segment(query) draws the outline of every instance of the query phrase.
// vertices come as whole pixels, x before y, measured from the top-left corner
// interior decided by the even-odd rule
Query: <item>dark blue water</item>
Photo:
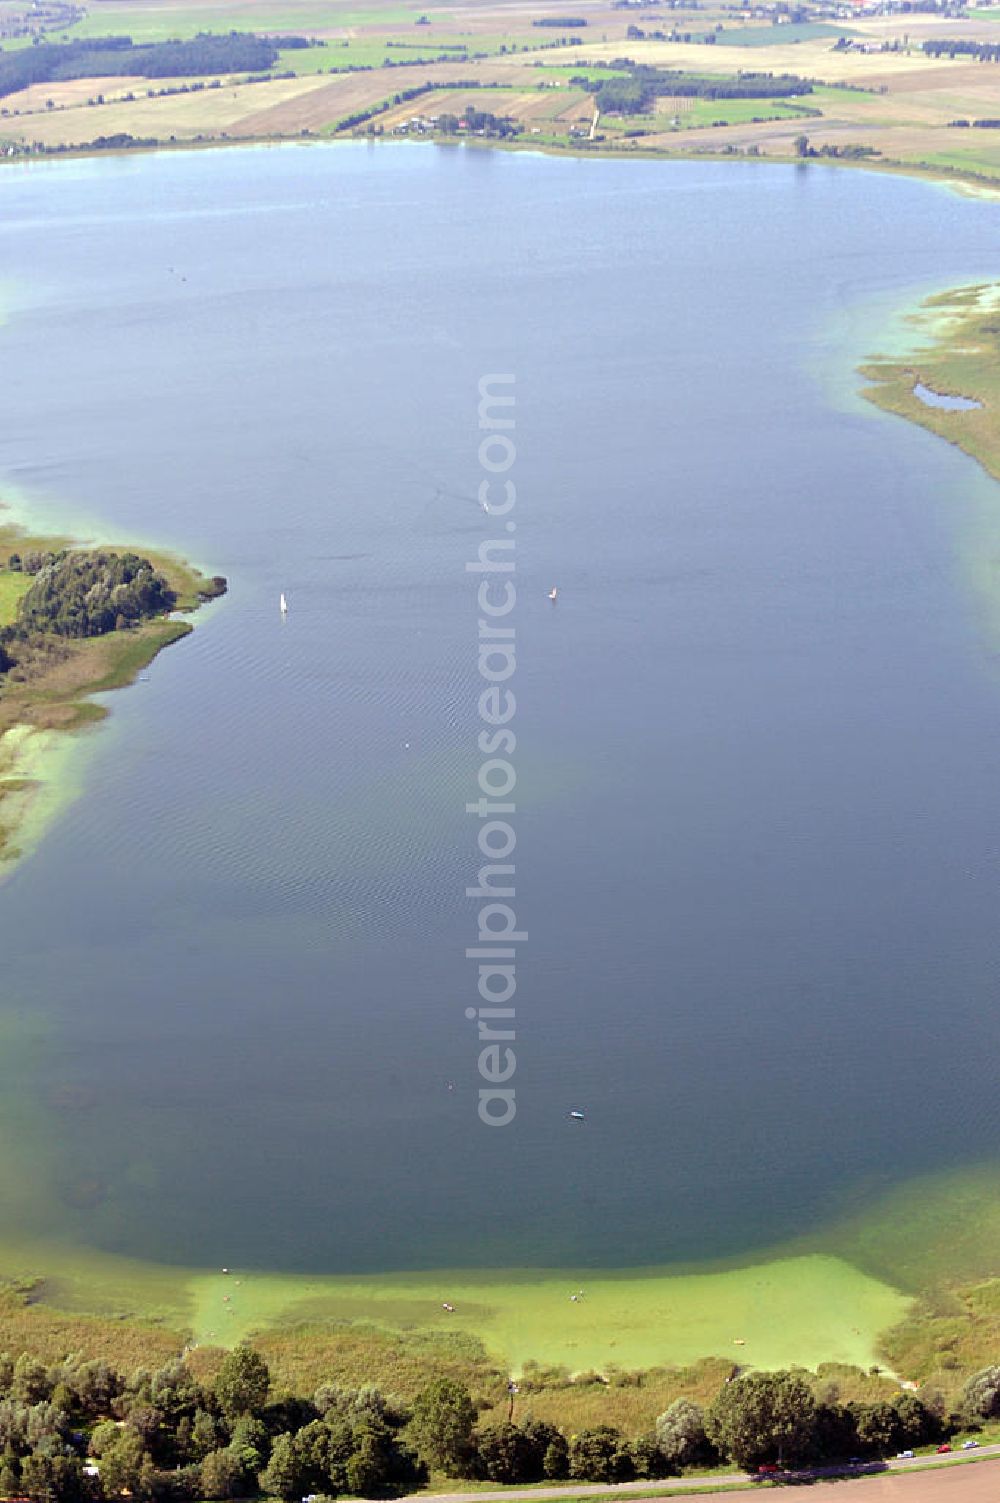
[[[1000,246],[1000,208],[919,183],[809,168],[564,161],[468,151],[350,146],[161,156],[10,168],[0,176],[0,276],[7,290],[0,474],[43,517],[98,519],[118,536],[173,544],[231,581],[230,597],[113,704],[79,799],[0,893],[5,1028],[36,1041],[4,1055],[7,1169],[32,1187],[20,1228],[156,1259],[332,1270],[472,1264],[634,1264],[738,1254],[808,1228],[865,1189],[996,1154],[1000,683],[958,549],[963,533],[1000,492],[958,451],[851,398],[854,363],[884,346],[884,317],[929,289],[992,276]],[[516,1122],[499,1132],[478,1123],[472,943],[477,752],[476,583],[464,567],[492,525],[476,504],[479,377],[517,373],[517,913],[529,936],[519,965]]]

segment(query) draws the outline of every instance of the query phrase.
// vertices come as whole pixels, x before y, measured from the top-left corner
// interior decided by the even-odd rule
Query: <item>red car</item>
[[[763,1463],[758,1466],[757,1471],[757,1475],[772,1475],[777,1473],[779,1469],[777,1464],[773,1463]]]
[[[946,1442],[941,1444],[937,1448],[937,1454],[942,1454],[949,1453],[952,1449],[951,1445]]]

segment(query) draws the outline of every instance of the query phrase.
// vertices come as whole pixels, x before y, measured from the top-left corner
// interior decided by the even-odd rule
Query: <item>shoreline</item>
[[[708,149],[664,150],[633,144],[626,148],[577,142],[563,146],[500,139],[482,140],[426,137],[421,139],[370,137],[364,134],[325,136],[311,133],[306,135],[251,136],[169,141],[136,141],[134,145],[109,148],[88,143],[5,158],[0,155],[0,168],[58,162],[124,158],[162,154],[193,153],[284,147],[308,149],[354,145],[373,147],[445,148],[533,155],[558,159],[666,162],[714,162],[751,166],[792,166],[799,170],[849,169],[932,182],[977,195],[1000,196],[1000,171],[993,177],[971,170],[884,158],[825,157],[812,162],[790,154],[757,155]]]
[[[63,1248],[66,1265],[40,1246],[31,1255],[44,1282],[37,1307],[84,1316],[107,1276],[110,1318],[134,1323],[179,1318],[197,1342],[228,1344],[261,1330],[279,1332],[307,1321],[331,1328],[366,1324],[404,1331],[429,1330],[449,1339],[472,1333],[497,1360],[530,1361],[536,1344],[541,1358],[585,1367],[610,1362],[637,1367],[726,1357],[762,1366],[833,1360],[869,1366],[881,1355],[881,1334],[892,1322],[860,1322],[856,1312],[863,1299],[906,1316],[919,1280],[905,1293],[845,1251],[823,1250],[812,1237],[813,1249],[754,1256],[734,1268],[673,1269],[461,1271],[331,1276],[236,1271],[233,1279],[207,1270],[144,1265],[81,1248]],[[110,714],[90,696],[131,683],[165,647],[187,635],[194,627],[170,616],[117,636],[87,640],[78,656],[87,660],[81,679],[44,691],[26,707],[29,718],[4,719],[0,700],[0,758],[11,758],[0,772],[0,862],[16,859],[11,840],[40,818],[38,835],[64,804],[41,810],[47,780],[37,772],[51,754],[74,746],[74,735]],[[932,331],[932,344],[911,355],[867,361],[861,370],[875,384],[862,390],[867,400],[949,439],[1000,479],[1000,445],[986,457],[955,433],[956,422],[990,414],[990,400],[967,379],[953,388],[944,363],[970,359],[970,327],[990,318],[995,305],[978,297],[985,284],[927,299],[913,319]],[[206,597],[197,588],[206,577],[173,555],[141,549],[169,577],[184,613],[196,611]],[[965,414],[925,406],[911,391],[915,381],[982,400],[982,408]],[[126,1265],[157,1284],[168,1317],[121,1293]],[[820,1327],[786,1337],[788,1285],[801,1276],[802,1311],[819,1311]],[[0,527],[0,547],[38,547],[68,540],[39,539],[20,527]],[[752,1315],[742,1322],[719,1295],[728,1280]],[[204,150],[227,144],[248,146],[338,144],[276,140],[264,142],[202,143]],[[704,1334],[708,1311],[725,1325],[715,1348]],[[558,1312],[559,1332],[539,1320],[539,1301]],[[245,1315],[230,1292],[237,1277],[249,1295]],[[837,1345],[849,1309],[858,1340]],[[571,1306],[566,1290],[582,1280],[588,1298]],[[441,1297],[457,1300],[455,1321],[442,1314]],[[628,156],[677,161],[675,154],[635,152]],[[887,170],[885,164],[829,161],[822,166],[854,165]],[[742,160],[698,152],[693,160]],[[829,1307],[830,1289],[840,1281],[837,1306]],[[594,155],[523,147],[548,155]],[[10,1269],[9,1252],[0,1249],[0,1270]],[[195,149],[182,143],[148,150]]]
[[[90,551],[102,545],[114,550],[141,551],[165,577],[178,598],[174,612],[123,631],[87,638],[51,638],[51,660],[21,672],[17,667],[0,679],[0,880],[9,875],[18,861],[36,847],[52,821],[80,791],[72,770],[80,734],[108,717],[109,707],[96,703],[92,696],[132,684],[165,648],[183,639],[195,628],[185,617],[222,591],[205,575],[171,553],[122,544],[83,543],[62,535],[37,535],[21,522],[0,522],[0,556],[15,551]],[[13,596],[5,620],[13,620],[17,596]],[[0,577],[9,583],[11,575],[4,569]]]
[[[37,1286],[35,1316],[159,1325],[205,1347],[229,1346],[248,1337],[278,1346],[301,1339],[320,1350],[374,1331],[384,1340],[473,1348],[508,1371],[538,1365],[577,1373],[727,1363],[760,1367],[840,1365],[881,1369],[924,1385],[954,1382],[939,1339],[944,1330],[965,1371],[998,1342],[993,1312],[998,1284],[993,1252],[1000,1227],[1000,1168],[985,1164],[911,1180],[857,1205],[855,1196],[808,1236],[721,1262],[613,1268],[448,1268],[350,1273],[292,1272],[240,1266],[235,1248],[231,1270],[164,1264],[49,1238],[0,1239],[0,1288],[15,1279]],[[0,1348],[10,1343],[0,1328]],[[956,1240],[957,1223],[968,1229]]]
[[[229,1271],[170,1267],[52,1243],[0,1248],[0,1270],[34,1291],[30,1318],[82,1324],[111,1322],[138,1329],[148,1324],[179,1334],[192,1348],[229,1348],[247,1338],[264,1347],[293,1347],[296,1364],[323,1367],[323,1354],[371,1340],[412,1349],[414,1355],[447,1352],[531,1383],[534,1372],[561,1375],[570,1388],[570,1375],[707,1366],[715,1377],[737,1364],[766,1369],[800,1366],[815,1369],[826,1361],[865,1371],[881,1363],[878,1332],[906,1318],[913,1299],[834,1254],[803,1252],[751,1259],[741,1267],[688,1273],[670,1269],[456,1269],[359,1275],[272,1273],[234,1264]],[[0,1347],[12,1342],[0,1303]]]
[[[860,395],[881,410],[906,418],[951,443],[972,458],[994,479],[1000,480],[1000,429],[994,416],[1000,405],[1000,372],[995,354],[996,319],[1000,306],[1000,283],[976,283],[928,296],[905,319],[913,335],[912,348],[892,356],[872,355],[858,369],[869,384],[860,389]],[[958,398],[978,405],[963,407],[939,406],[922,400],[915,388],[922,387],[944,398]]]

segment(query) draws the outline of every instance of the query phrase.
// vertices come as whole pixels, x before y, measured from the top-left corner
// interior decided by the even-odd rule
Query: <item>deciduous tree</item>
[[[724,1387],[706,1413],[705,1419],[707,1436],[721,1452],[742,1467],[754,1467],[764,1462],[785,1461],[796,1462],[808,1455],[815,1404],[811,1390],[803,1379],[789,1372],[754,1372],[739,1376]]]
[[[429,1465],[460,1474],[472,1456],[471,1438],[476,1412],[468,1389],[461,1383],[449,1378],[441,1378],[434,1381],[419,1393],[414,1401],[410,1432],[418,1454]]]

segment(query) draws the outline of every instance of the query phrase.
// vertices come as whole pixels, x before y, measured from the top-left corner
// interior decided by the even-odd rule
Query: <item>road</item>
[[[851,1481],[843,1503],[893,1503],[898,1496],[900,1503],[953,1503],[1000,1503],[1000,1475],[989,1466],[968,1463],[968,1453],[958,1452],[934,1460],[934,1471],[920,1470],[930,1458],[925,1457],[912,1461],[892,1461],[853,1468],[816,1468],[789,1476],[781,1489],[782,1496],[792,1490],[815,1489],[816,1481]],[[520,1489],[515,1487],[482,1491],[408,1495],[398,1503],[509,1503],[513,1500],[553,1500],[591,1497],[612,1500],[638,1494],[648,1497],[679,1495],[714,1484],[723,1489],[746,1484],[751,1480],[743,1471],[707,1478],[703,1476],[668,1478],[659,1483],[646,1480],[616,1484],[585,1483]],[[1000,1458],[1000,1443],[979,1447],[976,1459]],[[699,1500],[732,1498],[732,1492],[699,1493]],[[916,1469],[916,1475],[908,1480],[905,1472]]]

